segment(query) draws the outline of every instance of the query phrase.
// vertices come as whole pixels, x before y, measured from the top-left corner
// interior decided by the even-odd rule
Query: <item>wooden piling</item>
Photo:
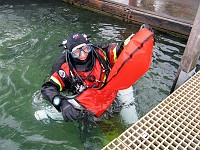
[[[171,92],[172,92],[185,82],[192,74],[194,74],[197,62],[200,56],[200,19],[200,6],[199,6],[194,22],[189,38],[183,55],[181,61],[180,66],[179,66],[175,81],[174,82]]]

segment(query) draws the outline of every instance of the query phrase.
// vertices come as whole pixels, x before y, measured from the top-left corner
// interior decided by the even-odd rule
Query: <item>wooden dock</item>
[[[63,1],[76,6],[87,9],[104,14],[129,22],[139,23],[141,24],[146,23],[161,30],[167,30],[167,32],[171,31],[172,32],[177,33],[188,36],[190,33],[192,26],[193,22],[186,20],[165,15],[160,16],[162,15],[157,14],[154,12],[141,9],[128,5],[126,5],[109,0],[87,0],[87,2],[84,0],[63,0]]]

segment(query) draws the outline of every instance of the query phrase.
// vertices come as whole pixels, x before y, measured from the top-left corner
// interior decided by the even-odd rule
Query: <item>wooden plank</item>
[[[126,5],[108,0],[62,0],[65,2],[81,7],[95,11],[114,17],[121,19],[125,21],[139,23],[147,23],[154,27],[155,27],[162,30],[166,30],[166,32],[170,32],[169,31],[177,33],[188,36],[190,33],[192,26],[192,22],[190,21],[177,18],[165,15],[160,16],[160,15],[150,11],[145,10],[128,5]]]

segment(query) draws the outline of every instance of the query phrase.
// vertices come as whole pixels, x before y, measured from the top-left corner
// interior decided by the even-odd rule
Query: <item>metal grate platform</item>
[[[184,149],[193,150],[200,149],[200,71],[199,71],[179,88],[174,92],[170,95],[156,107],[148,113],[128,129],[117,138],[107,145],[101,150],[114,150],[147,149],[172,149],[170,150],[179,149]]]

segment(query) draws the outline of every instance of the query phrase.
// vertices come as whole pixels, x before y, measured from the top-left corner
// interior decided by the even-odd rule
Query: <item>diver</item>
[[[78,120],[85,117],[90,117],[88,116],[94,113],[90,110],[95,110],[96,108],[92,107],[91,109],[86,107],[91,104],[85,105],[86,101],[82,100],[78,101],[76,99],[82,99],[86,98],[93,103],[91,106],[94,106],[94,103],[99,103],[96,100],[92,101],[90,97],[84,96],[84,93],[88,94],[89,89],[99,90],[103,89],[106,85],[109,74],[121,53],[128,42],[123,42],[118,44],[112,43],[107,46],[103,46],[92,44],[89,40],[90,35],[74,33],[67,38],[67,40],[63,41],[62,46],[64,46],[64,50],[58,59],[52,67],[50,80],[43,84],[42,87],[41,92],[44,98],[50,102],[58,111],[62,113],[63,118],[66,122],[69,121]],[[120,102],[114,99],[116,95],[117,91],[113,91],[115,93],[110,95],[114,97],[113,100],[105,103],[107,109],[104,113],[108,112],[112,109],[115,113],[120,111]],[[62,91],[66,90],[72,91],[75,96],[71,98],[62,94]],[[146,24],[142,24],[140,31],[144,28],[148,29],[143,32],[153,32],[152,28]],[[130,40],[134,35],[133,33],[128,40]],[[99,117],[101,115],[95,115]]]

